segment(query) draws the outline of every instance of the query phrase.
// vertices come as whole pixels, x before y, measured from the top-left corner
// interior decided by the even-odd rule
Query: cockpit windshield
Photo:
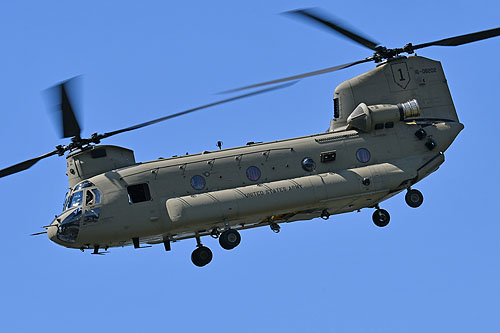
[[[98,222],[101,212],[101,194],[94,184],[88,181],[83,181],[75,186],[74,188],[67,193],[63,211],[64,218],[60,222],[58,226],[57,236],[59,240],[69,243],[73,243],[76,242],[80,229],[80,227],[85,227]]]
[[[83,195],[83,191],[79,191],[72,193],[67,202],[66,209],[72,208],[73,207],[77,207],[82,205]]]

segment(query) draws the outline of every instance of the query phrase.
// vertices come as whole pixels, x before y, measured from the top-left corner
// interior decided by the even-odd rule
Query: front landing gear
[[[200,237],[196,235],[197,247],[192,253],[191,258],[191,259],[194,265],[199,266],[197,267],[202,267],[210,263],[212,259],[213,256],[211,250],[207,247],[203,246],[201,243]]]
[[[219,238],[219,242],[221,247],[227,250],[230,250],[238,246],[241,240],[241,237],[238,231],[233,229],[228,229],[226,230],[220,234]]]
[[[415,189],[409,189],[406,194],[405,196],[405,200],[409,207],[416,208],[420,206],[423,202],[423,196],[421,192]]]
[[[211,262],[213,256],[211,251],[208,247],[202,246],[200,246],[193,251],[191,257],[193,264],[199,267],[202,267],[206,265]]]
[[[373,214],[372,217],[372,219],[375,225],[379,227],[383,227],[387,226],[390,221],[390,217],[389,213],[385,210],[383,209],[377,208]]]

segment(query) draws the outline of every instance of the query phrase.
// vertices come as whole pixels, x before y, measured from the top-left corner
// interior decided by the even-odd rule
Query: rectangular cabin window
[[[339,118],[340,114],[340,111],[339,98],[334,98],[334,118]]]
[[[148,184],[147,183],[143,183],[141,184],[131,185],[127,187],[128,195],[130,204],[131,203],[137,203],[151,200],[151,197]]]

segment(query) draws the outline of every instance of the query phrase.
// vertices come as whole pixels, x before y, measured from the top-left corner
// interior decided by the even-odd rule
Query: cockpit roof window
[[[88,181],[83,181],[83,182],[75,186],[74,191],[77,191],[81,189],[94,186],[94,184],[92,182]]]

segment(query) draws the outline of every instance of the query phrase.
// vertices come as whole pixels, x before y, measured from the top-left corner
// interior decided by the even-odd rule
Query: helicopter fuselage
[[[158,243],[165,239],[174,240],[208,234],[216,228],[222,230],[228,227],[237,229],[267,225],[273,223],[312,219],[326,213],[332,215],[371,207],[409,187],[436,170],[444,160],[443,153],[464,126],[457,122],[436,122],[424,127],[428,137],[432,137],[437,145],[431,150],[414,135],[422,126],[416,123],[400,123],[391,128],[368,133],[350,130],[221,150],[142,163],[97,175],[88,179],[94,186],[73,191],[91,191],[95,186],[100,192],[100,202],[87,204],[83,200],[76,207],[70,207],[52,223],[55,227],[48,227],[49,238],[62,245],[77,248],[91,248],[97,245],[103,248],[130,244],[133,238],[140,238],[141,242]],[[81,209],[82,218],[76,238],[68,243],[56,235],[60,223],[76,209]],[[85,222],[85,213],[99,209],[99,217]],[[80,197],[87,198],[84,192]]]
[[[237,230],[269,225],[275,230],[278,223],[323,217],[372,207],[406,189],[438,169],[444,161],[444,153],[464,126],[458,121],[440,62],[414,56],[385,63],[368,72],[341,84],[335,91],[335,117],[328,132],[309,136],[175,157],[136,164],[131,150],[113,146],[94,146],[68,156],[68,174],[71,190],[67,197],[64,212],[55,219],[46,230],[51,241],[67,247],[83,249],[96,249],[143,243],[163,243],[208,235],[217,236],[224,230],[233,229]],[[418,113],[404,115],[401,104],[415,98],[420,106]]]

